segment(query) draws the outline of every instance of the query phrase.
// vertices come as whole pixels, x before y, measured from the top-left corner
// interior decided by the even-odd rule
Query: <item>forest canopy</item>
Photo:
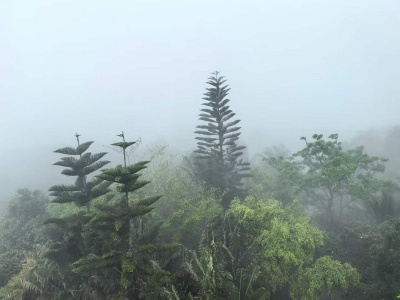
[[[215,71],[209,79],[193,138],[198,147],[189,153],[178,156],[169,154],[165,146],[158,146],[148,150],[146,159],[140,161],[132,150],[139,140],[130,140],[131,130],[116,135],[121,140],[111,145],[120,152],[120,161],[110,167],[106,152],[91,153],[93,142],[78,134],[71,136],[71,146],[55,149],[55,167],[62,167],[61,174],[74,179],[73,183],[62,182],[49,188],[49,194],[36,190],[20,189],[8,203],[7,211],[0,224],[0,299],[40,300],[45,299],[172,299],[176,300],[203,299],[298,299],[302,300],[325,299],[395,299],[400,293],[400,195],[397,182],[393,176],[385,176],[386,167],[395,170],[387,158],[369,154],[362,145],[353,146],[342,143],[338,134],[326,136],[318,133],[310,137],[300,137],[305,146],[292,154],[282,147],[273,147],[250,162],[244,156],[245,147],[241,142],[240,120],[234,111],[236,99],[228,99],[230,88],[225,78]]]

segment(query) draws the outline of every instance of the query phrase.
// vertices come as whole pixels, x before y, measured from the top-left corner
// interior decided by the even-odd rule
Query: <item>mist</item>
[[[66,1],[16,1],[3,1],[0,7],[2,41],[0,47],[0,132],[2,137],[0,179],[3,184],[1,199],[8,198],[15,189],[22,186],[44,189],[53,184],[53,173],[49,167],[55,159],[52,150],[74,143],[74,133],[79,132],[84,140],[94,140],[98,149],[115,141],[115,137],[122,129],[133,139],[142,138],[144,145],[163,144],[180,153],[195,148],[193,133],[206,81],[211,71],[220,70],[231,86],[231,106],[242,121],[242,140],[252,155],[268,146],[282,143],[293,149],[301,145],[298,137],[315,133],[338,133],[344,139],[350,139],[359,132],[372,128],[388,128],[398,124],[400,61],[398,54],[400,47],[399,19],[400,5],[398,1],[248,1],[245,6],[241,1],[209,1],[195,2],[169,1],[121,1],[115,4],[104,1],[87,1],[77,4]]]
[[[129,1],[3,0],[0,7],[0,298],[18,291],[23,299],[325,299],[366,299],[399,297],[400,243],[400,118],[400,4],[399,0],[275,1],[209,1]],[[137,141],[133,147],[124,142]]]

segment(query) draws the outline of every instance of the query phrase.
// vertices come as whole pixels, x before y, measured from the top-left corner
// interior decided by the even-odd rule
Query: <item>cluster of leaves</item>
[[[298,196],[302,197],[306,204],[325,214],[331,224],[336,220],[342,220],[350,210],[360,206],[373,210],[379,207],[380,201],[379,192],[383,190],[393,190],[394,184],[390,181],[379,179],[377,175],[384,172],[386,159],[376,156],[370,156],[363,152],[363,146],[352,149],[344,150],[337,134],[330,135],[326,141],[322,135],[315,134],[311,143],[304,137],[300,138],[305,141],[306,147],[288,158],[280,157],[268,157],[264,159],[279,172],[278,178],[283,182],[287,182]]]
[[[309,275],[316,275],[312,270],[317,270],[324,261],[324,272],[335,272],[341,276],[346,277],[347,270],[352,275],[357,275],[357,271],[351,267],[332,260],[328,257],[324,260],[315,260],[315,251],[323,244],[324,236],[320,230],[309,224],[309,218],[305,213],[300,203],[296,201],[284,208],[281,203],[275,200],[262,201],[250,196],[245,203],[235,202],[232,207],[232,212],[251,237],[252,241],[259,247],[257,258],[262,269],[263,278],[267,284],[267,289],[273,294],[286,286],[290,286],[290,294],[297,298],[316,299],[325,287],[331,295],[336,292],[343,293],[347,292],[348,287],[355,288],[359,285],[359,277],[355,276],[352,282],[341,281],[332,286],[329,280],[333,280],[328,274],[329,281],[320,281],[317,286]],[[314,298],[309,298],[312,294]]]
[[[357,223],[352,226],[347,226],[339,233],[331,233],[330,242],[325,245],[324,249],[324,253],[329,253],[341,260],[347,260],[358,270],[362,276],[364,283],[359,292],[358,298],[355,294],[353,299],[396,299],[396,296],[400,294],[400,285],[399,281],[400,275],[400,254],[399,250],[400,244],[400,220],[397,218],[391,218],[378,225]]]
[[[46,239],[46,233],[42,225],[43,221],[48,217],[47,208],[50,200],[37,190],[33,191],[26,189],[19,189],[16,196],[9,202],[7,214],[1,223],[0,236],[0,287],[6,285],[8,281],[22,270],[22,265],[26,260],[27,255],[38,250],[38,246],[45,243]]]

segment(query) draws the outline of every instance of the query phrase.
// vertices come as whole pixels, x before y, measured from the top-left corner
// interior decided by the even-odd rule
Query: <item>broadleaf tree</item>
[[[302,192],[310,205],[325,213],[331,224],[336,219],[341,219],[346,211],[357,203],[363,205],[368,209],[374,209],[380,200],[379,191],[392,189],[395,185],[390,181],[379,179],[377,175],[384,172],[387,159],[376,156],[370,156],[364,152],[363,146],[352,149],[344,150],[337,134],[330,135],[328,139],[324,139],[322,134],[314,134],[311,142],[304,137],[300,138],[305,141],[306,147],[296,153],[288,159],[278,158],[268,158],[267,161],[279,171],[282,180],[289,180],[296,186],[297,192]]]

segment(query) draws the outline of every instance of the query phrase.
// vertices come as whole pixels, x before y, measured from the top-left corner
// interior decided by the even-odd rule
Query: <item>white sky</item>
[[[144,144],[168,144],[174,150],[182,152],[195,148],[194,133],[206,80],[211,72],[217,70],[226,76],[231,87],[231,107],[241,121],[243,142],[252,154],[268,146],[284,143],[294,151],[301,147],[300,136],[316,133],[337,133],[345,139],[364,129],[379,127],[389,127],[399,123],[400,98],[400,0],[326,0],[194,1],[184,0],[154,1],[121,1],[1,0],[0,5],[0,198],[8,198],[19,187],[39,188],[45,190],[63,178],[53,176],[61,170],[51,165],[60,157],[51,152],[57,148],[74,145],[74,133],[81,133],[83,140],[97,141],[93,151],[108,151],[102,146],[117,141],[116,135],[123,129],[129,139],[142,138]]]

